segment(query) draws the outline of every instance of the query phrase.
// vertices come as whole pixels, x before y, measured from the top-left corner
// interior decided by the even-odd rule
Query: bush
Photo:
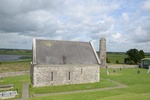
[[[117,59],[116,61],[117,65],[119,62]]]
[[[135,64],[133,60],[131,60],[130,63],[131,65]]]
[[[106,59],[106,63],[111,63],[108,59],[107,57]]]

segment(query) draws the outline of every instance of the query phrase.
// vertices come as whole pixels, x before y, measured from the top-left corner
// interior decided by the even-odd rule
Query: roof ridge
[[[65,42],[72,42],[85,43],[89,43],[90,41],[89,42],[83,41],[77,41],[65,40],[57,40],[45,39],[39,39],[35,38],[35,40],[48,41],[55,41],[62,42],[60,41]]]

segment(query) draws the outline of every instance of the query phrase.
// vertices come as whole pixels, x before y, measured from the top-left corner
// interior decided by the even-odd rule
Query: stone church
[[[31,81],[34,87],[48,86],[59,85],[73,84],[88,83],[99,82],[100,80],[100,61],[93,46],[91,42],[83,42],[71,41],[47,40],[37,39],[33,39],[33,58],[31,66]]]

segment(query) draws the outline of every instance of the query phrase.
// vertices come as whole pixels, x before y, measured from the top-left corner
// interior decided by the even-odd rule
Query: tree
[[[106,63],[111,63],[107,57],[106,59]]]
[[[140,59],[141,59],[145,58],[145,54],[143,50],[140,50],[139,53]]]
[[[130,59],[130,61],[134,61],[134,63],[138,64],[136,63],[140,62],[141,59],[145,57],[144,52],[143,50],[138,51],[137,49],[131,49],[126,52],[128,56]]]

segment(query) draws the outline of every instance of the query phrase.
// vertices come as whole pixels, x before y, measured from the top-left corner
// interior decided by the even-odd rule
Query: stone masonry
[[[99,58],[101,63],[101,67],[106,67],[106,40],[103,36],[100,40],[100,44],[99,48],[100,46],[99,51]]]
[[[95,65],[46,65],[48,66],[44,65],[37,65],[39,66],[34,66],[34,71],[33,75],[34,79],[33,82],[33,86],[37,87],[42,86],[46,86],[61,85],[72,84],[89,83],[98,82],[99,80],[99,66]]]

